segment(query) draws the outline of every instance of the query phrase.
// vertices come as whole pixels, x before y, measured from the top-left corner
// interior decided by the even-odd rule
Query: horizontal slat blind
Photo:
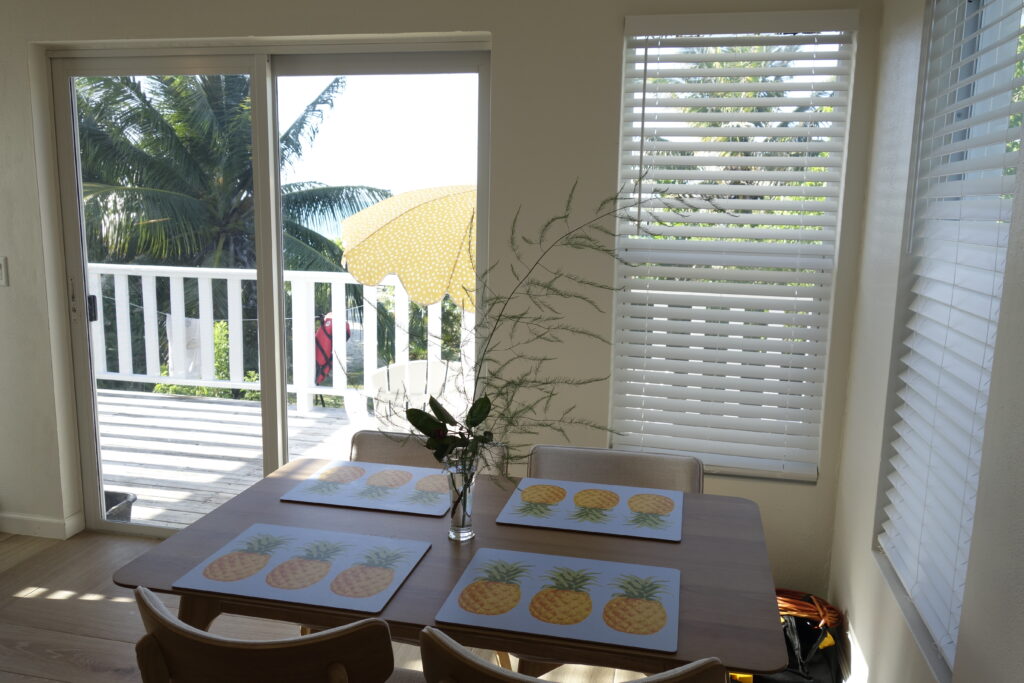
[[[613,444],[628,449],[697,455],[709,472],[730,472],[803,479],[816,479],[834,260],[852,56],[851,35],[841,30],[791,35],[781,33],[640,35],[627,37],[620,170],[624,195],[616,245],[625,262],[618,267],[613,379]]]
[[[1021,0],[940,0],[935,4],[927,57],[909,259],[913,285],[905,326],[894,420],[897,438],[893,441],[880,544],[947,662],[953,665],[972,528],[989,387],[1013,199],[1018,186],[1022,111]]]

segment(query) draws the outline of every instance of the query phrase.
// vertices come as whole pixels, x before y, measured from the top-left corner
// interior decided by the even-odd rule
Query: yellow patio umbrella
[[[342,223],[342,242],[347,270],[365,285],[377,285],[388,273],[397,275],[412,301],[424,305],[436,303],[448,293],[457,305],[468,311],[474,311],[476,235],[476,187],[472,185],[428,188],[401,193],[354,214]]]

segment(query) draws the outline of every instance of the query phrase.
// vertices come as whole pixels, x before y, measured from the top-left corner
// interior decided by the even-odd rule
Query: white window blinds
[[[832,282],[852,61],[851,34],[839,30],[801,33],[717,33],[653,35],[633,32],[626,41],[621,158],[624,214],[618,222],[617,248],[627,263],[618,267],[615,312],[612,420],[615,448],[696,455],[708,470],[814,480],[817,474]]]
[[[886,491],[883,530],[878,540],[948,664],[954,659],[975,504],[988,393],[1013,200],[1019,181],[1022,102],[1021,0],[941,0],[935,3],[927,54],[924,96],[920,115],[918,163],[908,260],[913,292],[906,318],[895,405],[895,434]]]

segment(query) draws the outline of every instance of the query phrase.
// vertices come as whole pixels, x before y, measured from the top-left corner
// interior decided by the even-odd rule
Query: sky
[[[294,166],[282,173],[282,184],[299,181],[317,181],[332,185],[365,185],[386,189],[396,194],[408,190],[447,185],[475,184],[477,153],[477,74],[418,74],[414,75],[369,75],[347,76],[345,90],[336,98],[334,108],[326,114],[314,143]],[[279,120],[281,128],[285,129],[332,79],[324,76],[288,77],[278,79]]]

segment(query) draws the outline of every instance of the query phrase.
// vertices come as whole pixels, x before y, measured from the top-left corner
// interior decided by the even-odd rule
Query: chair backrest
[[[375,430],[360,430],[352,436],[350,460],[357,461],[419,467],[432,467],[436,468],[440,466],[430,450],[425,447],[425,439],[408,433],[394,432],[386,432]]]
[[[529,465],[529,476],[550,479],[677,490],[698,493],[703,492],[703,466],[699,459],[687,456],[662,455],[629,451],[597,448],[584,448],[550,445],[537,445],[532,448]]]
[[[428,683],[518,683],[537,682],[536,678],[504,669],[480,659],[439,630],[426,626],[421,632],[420,643],[424,677]],[[699,660],[685,666],[635,681],[637,683],[727,683],[728,672],[715,657]]]
[[[351,681],[374,683],[386,681],[395,668],[387,622],[379,619],[369,619],[306,636],[274,641],[244,641],[213,635],[190,626],[175,618],[152,592],[141,587],[134,591],[147,634],[136,644],[137,659],[144,683],[277,683],[281,681],[292,683],[347,683]]]
[[[352,436],[350,460],[416,467],[439,468],[440,464],[433,456],[432,452],[425,447],[425,438],[407,433],[372,430],[360,430]],[[499,463],[503,460],[507,451],[503,445],[489,444],[490,451],[487,459],[491,464]],[[494,474],[498,473],[496,468],[484,469],[481,473]]]

